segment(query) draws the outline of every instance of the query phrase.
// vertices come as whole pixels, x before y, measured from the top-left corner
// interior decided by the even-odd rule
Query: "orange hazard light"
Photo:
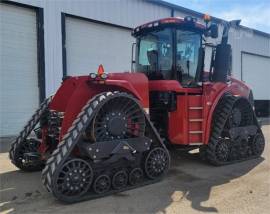
[[[209,22],[211,20],[211,16],[207,14],[204,14],[203,19],[205,22]]]
[[[102,76],[104,73],[104,69],[102,64],[100,64],[98,68],[97,74],[99,75],[97,76]]]

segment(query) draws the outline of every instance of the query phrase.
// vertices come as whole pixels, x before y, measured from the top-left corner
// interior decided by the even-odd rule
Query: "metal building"
[[[135,41],[131,36],[131,28],[146,22],[165,17],[190,15],[196,17],[200,20],[203,14],[159,0],[63,0],[57,1],[35,0],[0,1],[0,54],[1,58],[0,75],[1,86],[0,95],[0,136],[7,136],[17,134],[39,103],[46,96],[53,94],[60,84],[63,76],[87,74],[96,70],[99,64],[103,64],[106,71],[115,72],[130,70],[131,62],[131,44]],[[254,90],[255,99],[262,103],[269,102],[270,94],[267,90],[267,85],[270,78],[270,35],[250,28],[242,27],[238,29],[233,29],[230,36],[230,42],[233,48],[233,75],[247,82]],[[214,22],[221,23],[222,20],[214,18]],[[206,71],[209,64],[206,64]],[[209,57],[209,51],[206,56]]]

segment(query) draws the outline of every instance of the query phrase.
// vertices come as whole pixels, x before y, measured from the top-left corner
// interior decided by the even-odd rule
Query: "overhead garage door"
[[[66,51],[67,75],[77,75],[88,74],[92,72],[96,72],[99,64],[103,64],[104,68],[106,72],[117,72],[130,71],[131,63],[131,47],[134,39],[131,35],[131,30],[92,22],[71,17],[66,17]]]
[[[1,86],[0,93],[0,137],[18,134],[24,124],[30,117],[34,110],[37,108],[39,100],[37,61],[37,41],[36,18],[36,14],[34,10],[0,3],[0,82]]]
[[[270,58],[246,53],[242,53],[242,77],[245,82],[252,88],[255,100],[270,100],[269,86],[270,74]]]

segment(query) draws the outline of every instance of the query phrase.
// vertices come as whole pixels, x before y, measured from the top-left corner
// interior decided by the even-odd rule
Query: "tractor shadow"
[[[217,208],[213,206],[202,206],[203,202],[207,202],[210,198],[212,188],[229,183],[233,180],[242,176],[248,173],[263,161],[265,160],[261,156],[260,158],[247,161],[225,166],[217,167],[209,165],[206,163],[201,161],[198,154],[184,154],[177,151],[171,152],[172,160],[171,169],[169,173],[169,179],[171,179],[172,189],[171,193],[168,194],[172,196],[170,201],[168,201],[168,207],[174,203],[179,202],[184,199],[190,201],[192,208],[197,211],[204,212],[218,212]],[[181,198],[174,198],[173,196],[177,191],[181,191]]]
[[[0,210],[9,213],[16,213],[21,211],[39,213],[54,213],[58,212],[75,213],[88,213],[89,209],[93,213],[123,213],[165,213],[167,209],[173,206],[182,206],[181,203],[189,203],[194,211],[218,213],[218,208],[211,206],[204,206],[203,203],[209,201],[212,188],[218,186],[231,182],[232,180],[240,177],[246,174],[254,168],[264,160],[263,158],[256,159],[231,165],[219,167],[214,167],[202,162],[199,158],[197,154],[183,154],[177,151],[171,152],[172,159],[171,168],[168,174],[161,182],[102,198],[94,200],[82,202],[71,205],[65,205],[56,200],[48,193],[44,190],[40,180],[40,172],[34,173],[26,173],[19,171],[11,171],[0,174],[1,187],[0,194]]]

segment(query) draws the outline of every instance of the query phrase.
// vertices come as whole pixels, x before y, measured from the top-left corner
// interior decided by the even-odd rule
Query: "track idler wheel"
[[[112,183],[112,187],[117,190],[121,189],[127,186],[128,180],[128,175],[126,171],[122,170],[121,170],[117,172],[113,175]]]
[[[252,143],[252,147],[251,145],[253,155],[258,156],[259,156],[263,153],[265,145],[265,141],[264,137],[262,133],[257,133],[254,138]]]
[[[54,195],[58,198],[67,202],[73,202],[77,200],[86,193],[89,189],[92,183],[93,179],[93,170],[89,163],[84,160],[77,158],[68,161],[62,165],[57,174],[53,178],[53,185],[54,183],[52,190]]]
[[[163,148],[159,147],[151,150],[148,154],[145,161],[145,172],[148,178],[153,179],[159,178],[167,172],[169,167],[169,157],[167,152]]]
[[[129,184],[131,185],[135,185],[140,183],[143,179],[144,173],[143,175],[143,170],[140,168],[134,168],[129,174]]]
[[[111,179],[108,175],[104,174],[102,174],[98,176],[95,180],[93,184],[93,189],[95,193],[99,194],[103,194],[109,191],[111,187]]]

